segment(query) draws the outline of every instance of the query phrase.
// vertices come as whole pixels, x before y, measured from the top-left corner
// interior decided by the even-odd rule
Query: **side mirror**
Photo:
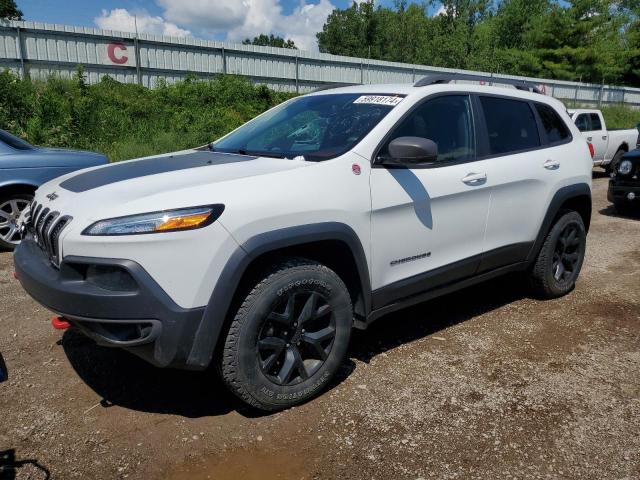
[[[436,143],[430,139],[419,137],[398,137],[391,142],[388,148],[392,163],[412,165],[428,164],[436,161],[438,156],[438,148]]]

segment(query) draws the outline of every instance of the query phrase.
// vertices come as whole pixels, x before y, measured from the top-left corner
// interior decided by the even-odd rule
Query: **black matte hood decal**
[[[258,157],[212,152],[198,152],[164,156],[135,161],[125,161],[87,172],[81,173],[62,182],[59,186],[74,193],[80,193],[107,185],[136,178],[187,169],[254,160]]]

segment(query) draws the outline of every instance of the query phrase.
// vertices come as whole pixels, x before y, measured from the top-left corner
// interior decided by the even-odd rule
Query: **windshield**
[[[212,148],[219,152],[286,158],[301,156],[310,161],[321,161],[337,157],[354,147],[396,105],[402,100],[403,96],[395,95],[328,94],[302,97],[287,102],[246,124],[214,144]]]
[[[1,142],[15,149],[22,150],[30,150],[34,148],[30,144],[19,138],[3,130],[0,130],[0,142]]]

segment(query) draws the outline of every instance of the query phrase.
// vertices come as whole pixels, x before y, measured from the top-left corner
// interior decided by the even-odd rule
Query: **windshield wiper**
[[[278,158],[282,159],[286,157],[283,155],[279,155],[267,152],[254,151],[250,151],[245,149],[239,149],[237,152],[238,154],[250,156],[258,156],[272,158]]]

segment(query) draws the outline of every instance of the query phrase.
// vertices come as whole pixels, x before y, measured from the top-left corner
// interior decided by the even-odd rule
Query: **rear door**
[[[599,164],[603,162],[607,147],[608,140],[608,136],[605,130],[603,130],[603,125],[597,113],[584,112],[586,113],[579,113],[575,120],[575,124],[582,133],[587,142],[591,143],[594,149],[593,162]]]
[[[476,157],[474,118],[471,96],[467,94],[447,94],[428,98],[408,113],[391,131],[378,150],[376,162],[388,155],[388,144],[395,138],[406,136],[429,138],[438,145],[438,160],[426,168],[405,167],[394,168],[375,163],[370,176],[372,201],[372,282],[374,290],[373,307],[380,308],[394,301],[473,274],[479,264],[490,197],[486,175],[486,161],[478,161]]]
[[[488,163],[487,170],[488,184],[491,189],[491,203],[487,223],[483,257],[479,271],[487,271],[502,266],[519,262],[525,259],[536,237],[547,207],[551,193],[559,178],[562,164],[567,158],[564,154],[571,137],[568,128],[552,107],[545,104],[530,102],[523,99],[495,96],[479,95],[478,100],[483,116],[479,137],[480,151]]]

